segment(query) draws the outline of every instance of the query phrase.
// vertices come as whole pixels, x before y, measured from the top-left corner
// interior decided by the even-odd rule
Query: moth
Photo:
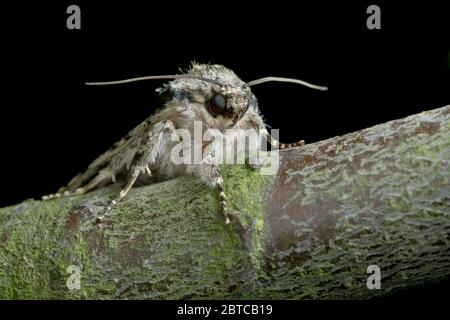
[[[233,71],[221,65],[201,64],[193,63],[189,71],[179,75],[149,76],[109,82],[88,82],[87,85],[109,85],[156,79],[168,79],[172,80],[156,90],[164,102],[163,108],[148,118],[117,142],[106,152],[93,161],[84,172],[77,175],[65,186],[60,188],[57,193],[44,196],[44,200],[65,196],[81,194],[115,183],[120,183],[122,187],[120,192],[107,206],[104,214],[96,220],[103,221],[112,208],[125,197],[136,182],[152,183],[184,175],[198,176],[205,184],[217,190],[222,214],[227,225],[230,221],[230,215],[227,206],[227,198],[223,185],[223,178],[214,153],[216,140],[201,145],[203,158],[196,164],[175,164],[171,159],[171,151],[175,144],[173,136],[177,129],[184,129],[193,134],[195,121],[199,121],[202,125],[203,130],[214,129],[226,136],[229,129],[254,129],[263,132],[264,137],[274,148],[283,149],[305,144],[303,140],[292,144],[281,144],[269,134],[259,109],[257,100],[250,87],[266,82],[273,81],[289,82],[304,85],[314,89],[327,90],[326,87],[318,86],[296,79],[273,77],[268,77],[246,82],[242,81]]]

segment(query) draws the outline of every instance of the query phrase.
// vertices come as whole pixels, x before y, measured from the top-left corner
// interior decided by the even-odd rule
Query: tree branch
[[[27,298],[136,298],[140,299],[239,298],[331,298],[335,299],[366,298],[377,295],[387,295],[400,289],[439,280],[450,275],[450,105],[343,136],[280,152],[280,169],[275,176],[264,176],[243,166],[227,166],[223,168],[230,207],[239,211],[232,227],[225,225],[220,215],[217,195],[195,178],[186,177],[133,189],[126,200],[117,205],[105,225],[96,225],[95,220],[111,197],[119,191],[117,187],[106,188],[86,195],[44,202],[31,200],[0,210],[0,297],[8,299]],[[366,285],[368,265],[378,265],[381,270],[381,290],[369,290]],[[80,290],[67,288],[67,268],[71,265],[81,266]]]

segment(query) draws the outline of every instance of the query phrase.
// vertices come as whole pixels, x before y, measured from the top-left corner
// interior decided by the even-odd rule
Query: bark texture
[[[302,299],[331,298],[335,299],[366,298],[378,295],[388,295],[400,289],[437,281],[450,275],[450,105],[328,140],[280,152],[280,167],[276,175],[264,176],[243,166],[222,166],[226,190],[229,196],[229,206],[238,211],[232,226],[226,226],[220,214],[217,195],[195,178],[184,177],[132,190],[126,200],[117,205],[104,225],[96,225],[95,220],[109,199],[119,191],[117,187],[107,188],[85,195],[45,202],[32,200],[0,210],[0,299],[28,299],[208,299],[223,298]],[[369,290],[366,285],[368,265],[378,265],[381,270],[381,290]],[[72,265],[81,267],[80,289],[69,290],[67,268]]]

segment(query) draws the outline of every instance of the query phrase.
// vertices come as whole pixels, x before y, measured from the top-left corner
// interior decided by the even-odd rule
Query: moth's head
[[[189,71],[184,75],[194,77],[175,79],[157,90],[165,100],[169,100],[175,102],[186,102],[193,106],[196,110],[208,123],[227,128],[233,127],[245,114],[250,107],[257,108],[257,102],[248,85],[244,82],[231,70],[221,65],[198,64],[194,63]],[[206,81],[201,79],[207,79],[212,81]]]

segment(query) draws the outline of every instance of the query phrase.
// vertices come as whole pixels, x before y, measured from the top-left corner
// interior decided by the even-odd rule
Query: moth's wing
[[[77,175],[65,186],[59,189],[58,194],[67,191],[72,192],[79,188],[83,187],[101,175],[104,181],[89,189],[94,189],[109,184],[114,181],[117,176],[126,173],[130,166],[138,148],[139,147],[144,136],[152,128],[152,117],[150,117],[132,130],[123,138],[115,143],[110,149],[101,155],[89,165],[86,171]]]

